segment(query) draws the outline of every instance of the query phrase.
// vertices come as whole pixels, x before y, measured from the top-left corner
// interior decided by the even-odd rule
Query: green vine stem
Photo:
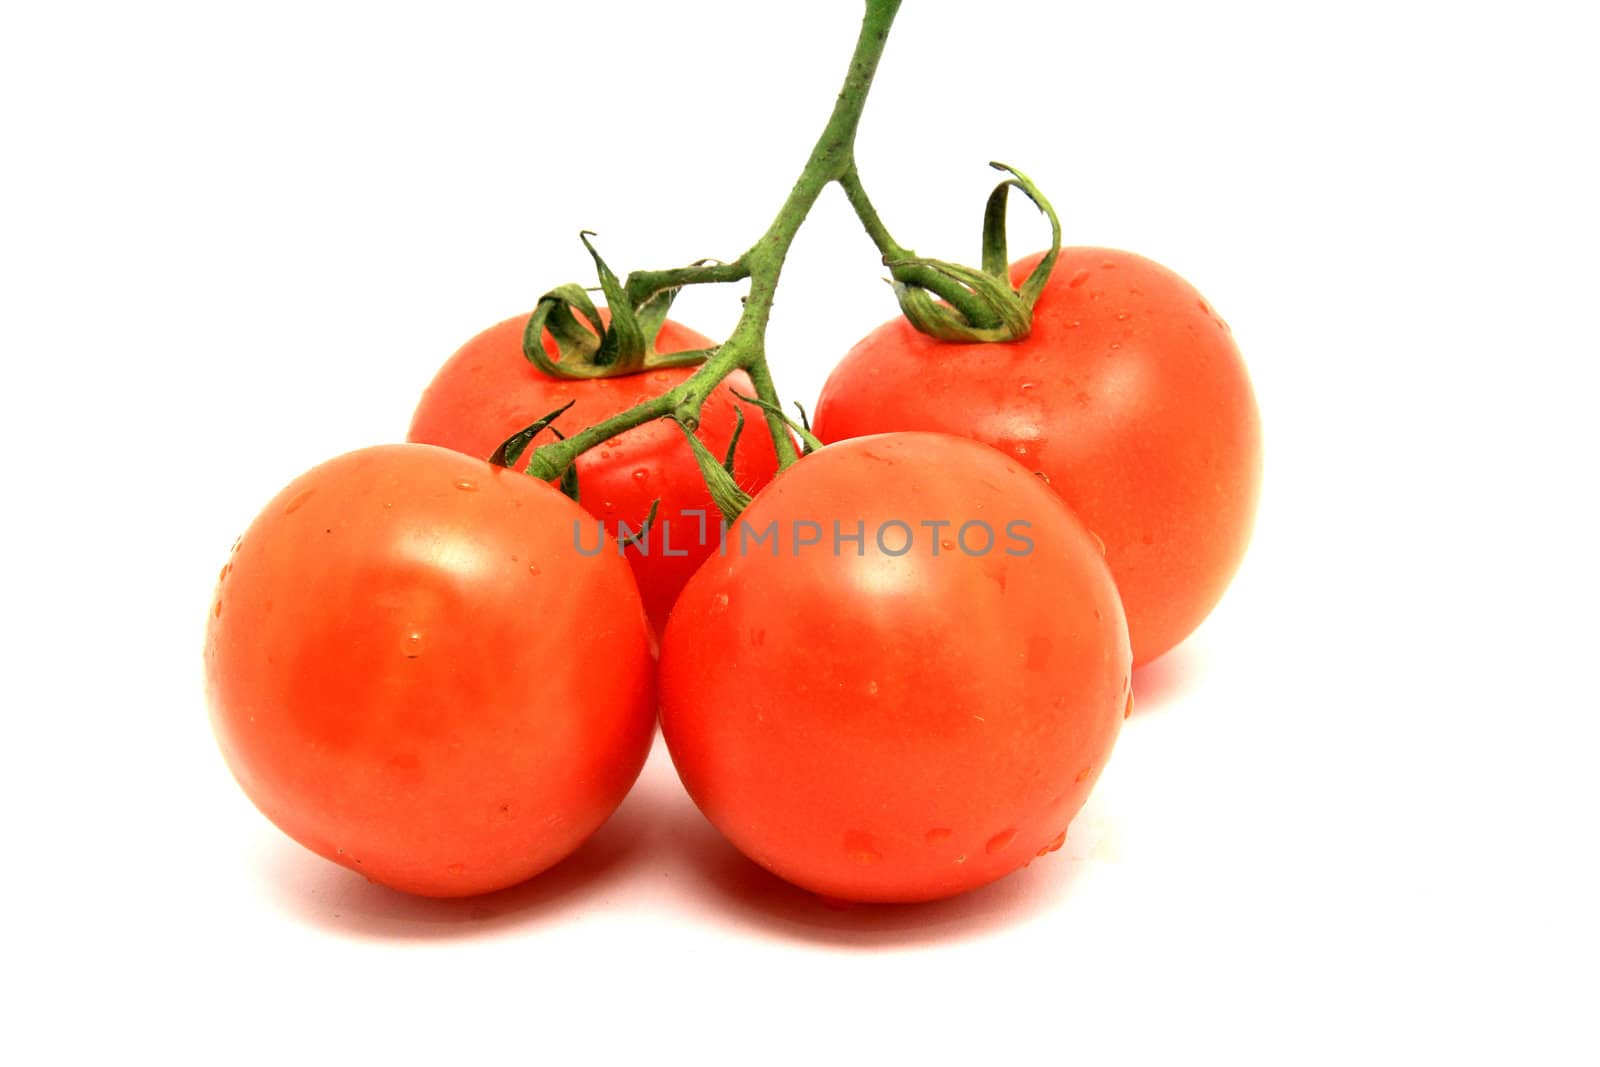
[[[617,415],[532,451],[525,470],[543,480],[570,479],[575,459],[585,451],[642,424],[661,418],[672,418],[693,438],[703,404],[718,385],[737,369],[749,375],[782,469],[798,460],[792,424],[784,414],[767,361],[764,341],[778,283],[790,246],[822,191],[837,182],[888,267],[902,311],[918,330],[951,342],[1008,341],[1025,337],[1031,328],[1033,304],[1053,267],[1060,245],[1060,225],[1052,206],[1026,176],[1004,164],[990,164],[1010,176],[991,194],[984,217],[983,269],[917,256],[892,238],[864,188],[855,161],[855,140],[864,106],[901,0],[865,0],[866,11],[845,81],[830,116],[801,173],[768,230],[734,262],[703,261],[685,267],[633,272],[621,283],[587,241],[614,317],[610,330],[601,331],[599,314],[580,286],[565,286],[546,294],[529,323],[526,352],[537,365],[566,377],[606,376],[659,366],[700,364],[689,377],[671,389]],[[712,350],[658,355],[650,346],[675,294],[684,286],[745,281],[750,283],[742,314],[727,341]],[[1012,289],[1005,260],[1005,202],[1010,188],[1021,190],[1050,220],[1051,250],[1020,288]],[[544,355],[539,337],[547,327],[580,358],[553,365]],[[512,438],[519,454],[554,415]],[[809,452],[816,441],[802,434]],[[716,466],[708,453],[701,467]]]
[[[983,269],[918,257],[893,239],[865,190],[856,167],[854,148],[861,115],[901,0],[866,0],[866,11],[847,75],[830,117],[795,184],[767,231],[733,263],[703,261],[686,267],[634,272],[621,284],[594,254],[609,302],[621,306],[625,337],[618,341],[616,327],[602,338],[588,369],[597,376],[653,365],[701,363],[696,371],[677,386],[630,409],[531,452],[526,471],[547,481],[568,477],[579,454],[650,420],[672,418],[692,436],[702,407],[716,386],[736,370],[744,370],[751,379],[782,469],[798,460],[790,424],[779,400],[766,357],[765,335],[778,283],[791,244],[824,188],[837,182],[888,266],[901,307],[916,329],[950,341],[1009,341],[1028,335],[1033,303],[1053,267],[1060,244],[1060,224],[1053,209],[1029,179],[1008,166],[991,164],[1011,175],[991,196],[985,213]],[[660,356],[648,350],[656,324],[677,291],[686,285],[746,281],[751,282],[742,315],[725,343],[704,352]],[[1021,189],[1050,220],[1052,235],[1051,250],[1019,290],[1013,290],[1006,275],[1004,228],[1007,189]],[[546,321],[563,330],[575,346],[588,343],[570,309],[575,308],[598,330],[598,316],[582,291],[570,286],[548,293],[529,328],[529,358],[544,363],[538,337]],[[517,435],[525,447],[542,425]],[[640,311],[651,336],[640,335]]]
[[[633,408],[534,451],[528,462],[528,473],[549,481],[562,476],[582,452],[646,422],[670,416],[690,431],[698,427],[700,409],[717,385],[735,370],[745,370],[765,407],[763,412],[782,469],[799,458],[766,360],[765,335],[782,267],[795,236],[824,188],[854,171],[854,141],[864,106],[901,0],[866,0],[866,11],[845,81],[830,117],[795,184],[769,229],[732,264],[703,264],[679,269],[632,273],[622,288],[630,300],[646,301],[658,293],[685,285],[750,279],[742,315],[727,341],[713,351],[694,373],[677,386]]]

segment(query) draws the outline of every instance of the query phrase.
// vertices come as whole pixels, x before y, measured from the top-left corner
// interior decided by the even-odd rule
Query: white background
[[[922,253],[974,260],[990,158],[1022,166],[1053,196],[1072,242],[1136,249],[1186,274],[1230,321],[1252,369],[1266,426],[1267,478],[1256,543],[1228,599],[1193,640],[1136,678],[1139,709],[1064,851],[985,891],[932,907],[830,911],[763,875],[722,844],[686,800],[659,750],[621,812],[575,859],[527,886],[475,902],[425,902],[396,896],[299,850],[253,811],[211,743],[199,681],[203,611],[228,545],[266,499],[300,470],[343,450],[402,437],[418,391],[458,343],[588,269],[575,232],[588,226],[618,270],[737,255],[771,218],[833,101],[861,5],[682,0],[671,4],[39,4],[0,15],[3,612],[4,968],[9,1062],[112,1060],[142,1049],[176,1060],[635,1061],[687,1049],[701,1062],[926,1062],[1019,1054],[1076,1062],[1584,1061],[1596,1056],[1595,522],[1597,302],[1593,39],[1580,4],[907,2],[860,134],[861,169],[894,233]],[[769,345],[785,396],[809,401],[850,342],[895,311],[870,246],[833,189],[796,244]],[[715,335],[737,315],[734,291],[688,294],[676,315]],[[1042,222],[1017,209],[1013,250],[1039,245]]]

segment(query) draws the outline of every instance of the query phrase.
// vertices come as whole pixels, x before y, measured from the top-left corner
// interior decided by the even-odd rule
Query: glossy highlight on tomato
[[[527,314],[505,320],[471,339],[446,362],[426,389],[414,413],[407,440],[444,446],[485,460],[506,438],[573,400],[573,405],[555,425],[568,433],[608,418],[681,383],[695,368],[670,368],[611,378],[572,380],[550,377],[527,361],[522,351]],[[649,615],[658,633],[681,587],[714,547],[718,512],[679,430],[668,421],[656,420],[632,429],[581,455],[576,462],[582,505],[614,535],[620,522],[637,531],[659,498],[657,517],[641,547],[626,550]],[[736,393],[755,395],[747,374],[737,370],[721,383],[703,405],[697,435],[717,458],[726,455],[736,424]],[[734,477],[747,492],[755,492],[776,474],[778,458],[757,410],[749,410],[749,431],[741,436],[734,460]],[[669,319],[655,339],[659,352],[677,352],[711,347],[711,340]],[[556,359],[555,342],[546,334],[546,351]],[[546,434],[536,444],[555,439]]]
[[[1227,325],[1193,287],[1168,269],[1132,253],[1099,248],[1065,247],[1036,306],[1030,336],[1012,343],[950,344],[919,333],[903,318],[891,320],[858,343],[830,375],[817,404],[813,430],[825,442],[896,430],[925,430],[962,434],[991,445],[1044,477],[1102,541],[1125,606],[1136,665],[1143,665],[1179,643],[1203,621],[1223,595],[1244,556],[1254,523],[1262,466],[1260,422],[1248,374]],[[1034,255],[1012,265],[1012,280],[1018,284],[1042,258]]]
[[[985,445],[942,434],[896,433],[831,444],[782,473],[745,511],[724,555],[711,557],[685,588],[664,635],[660,669],[662,730],[685,787],[710,821],[747,856],[780,876],[826,897],[855,901],[921,901],[948,896],[994,881],[1058,845],[1109,756],[1130,699],[1130,649],[1120,601],[1097,542],[1058,497],[1026,468]],[[775,539],[751,543],[772,528]]]
[[[547,869],[577,848],[615,810],[642,767],[654,730],[654,665],[644,613],[629,569],[613,551],[586,557],[573,550],[573,523],[588,520],[561,492],[532,478],[436,447],[389,444],[339,456],[300,476],[273,499],[243,535],[222,572],[207,627],[204,658],[212,725],[227,763],[251,800],[275,824],[306,847],[385,885],[426,896],[459,896],[500,889]]]

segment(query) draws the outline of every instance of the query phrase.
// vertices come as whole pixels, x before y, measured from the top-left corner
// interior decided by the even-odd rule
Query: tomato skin
[[[570,401],[576,401],[555,425],[567,434],[628,409],[677,385],[695,368],[676,368],[595,380],[553,379],[528,362],[521,351],[528,315],[505,320],[472,338],[446,362],[424,393],[413,416],[406,440],[439,445],[485,460],[507,437]],[[643,551],[630,547],[626,553],[653,624],[659,632],[681,587],[714,547],[718,513],[679,428],[659,419],[635,428],[578,457],[580,503],[615,536],[619,520],[636,531],[657,499],[662,502]],[[698,436],[719,459],[726,454],[741,404],[732,394],[755,395],[748,376],[739,370],[722,382],[703,405]],[[735,479],[752,494],[772,479],[777,470],[776,452],[758,411],[746,410],[747,431],[741,438],[734,463]],[[658,351],[671,352],[711,347],[713,341],[668,319],[657,336]],[[555,358],[555,343],[546,335],[546,350]],[[547,433],[537,443],[554,441]]]
[[[817,405],[813,429],[824,442],[893,430],[930,430],[961,434],[994,446],[1045,477],[1103,542],[1125,606],[1137,667],[1175,646],[1198,626],[1221,598],[1244,556],[1254,523],[1262,468],[1260,420],[1247,372],[1228,328],[1189,283],[1157,263],[1127,252],[1097,248],[1065,248],[1035,309],[1033,332],[1019,343],[951,345],[919,333],[899,317],[857,343],[829,377]],[[1012,278],[1019,283],[1040,259],[1036,254],[1012,265]]]
[[[573,523],[590,521],[575,504],[544,483],[440,448],[391,444],[350,453],[315,467],[277,494],[242,536],[222,574],[205,638],[205,668],[212,725],[228,765],[254,804],[288,835],[319,854],[393,888],[433,897],[476,894],[515,884],[557,863],[586,839],[617,807],[641,768],[654,732],[654,667],[646,621],[629,569],[614,551],[585,557],[573,549]]]
[[[947,435],[899,433],[842,442],[802,459],[759,495],[741,518],[753,530],[815,520],[827,531],[821,547],[742,551],[736,538],[693,577],[680,598],[663,638],[660,681],[662,730],[685,787],[711,822],[748,857],[794,884],[839,900],[897,902],[942,898],[994,881],[1057,844],[1109,756],[1129,699],[1130,650],[1118,594],[1094,540],[1057,496],[1022,466],[986,446]],[[880,552],[873,532],[890,519],[911,524],[920,540],[899,557]],[[990,522],[998,536],[996,549],[980,557],[960,550],[958,529],[974,518]],[[1026,521],[1032,552],[1008,556],[1004,529],[1013,519]],[[846,543],[835,557],[831,522],[848,534],[864,522],[865,555]],[[945,520],[938,554],[923,523]]]

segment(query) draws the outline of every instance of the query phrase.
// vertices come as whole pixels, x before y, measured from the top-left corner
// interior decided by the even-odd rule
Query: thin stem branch
[[[625,286],[626,295],[637,305],[659,292],[688,285],[738,282],[750,276],[749,266],[741,259],[730,263],[708,263],[651,271],[635,271],[629,274]]]
[[[913,254],[896,242],[880,219],[862,183],[856,167],[853,163],[840,178],[839,183],[858,218],[885,261],[901,259]]]
[[[624,432],[657,419],[677,416],[680,407],[696,412],[715,386],[737,367],[737,358],[731,358],[725,347],[703,364],[688,378],[669,390],[605,420],[594,424],[553,444],[543,446],[532,452],[527,464],[528,473],[548,482],[559,477],[580,454]]]
[[[975,294],[957,280],[921,263],[912,262],[916,253],[899,245],[882,222],[863,185],[853,160],[851,166],[838,180],[852,208],[879,252],[896,282],[926,289],[944,300],[964,316],[968,322],[980,326],[992,326],[998,323],[993,311]]]

